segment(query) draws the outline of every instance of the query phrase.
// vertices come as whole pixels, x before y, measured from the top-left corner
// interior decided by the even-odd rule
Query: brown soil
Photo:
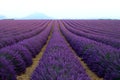
[[[20,75],[21,76],[17,76],[17,80],[30,80],[30,78],[32,74],[33,70],[34,71],[38,64],[40,60],[41,59],[44,52],[45,51],[50,39],[52,34],[52,30],[51,29],[50,36],[49,34],[48,39],[46,43],[43,47],[38,55],[36,55],[36,57],[32,59],[33,63],[30,67],[26,68],[26,72],[25,73]]]

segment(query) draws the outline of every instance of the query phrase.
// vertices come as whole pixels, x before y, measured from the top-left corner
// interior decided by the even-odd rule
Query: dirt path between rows
[[[92,72],[84,61],[81,60],[83,59],[78,56],[77,55],[77,54],[72,48],[63,35],[62,32],[60,32],[62,36],[66,42],[69,47],[77,58],[79,59],[80,63],[83,67],[88,75],[91,79],[92,80],[103,80],[103,78],[99,78],[94,72]],[[60,30],[60,25],[59,28]]]
[[[30,78],[32,74],[33,70],[34,71],[38,64],[40,60],[41,59],[44,52],[45,51],[51,37],[52,33],[53,27],[50,28],[52,28],[50,34],[49,33],[48,39],[46,43],[43,47],[38,55],[36,55],[36,57],[32,59],[33,63],[30,67],[26,68],[26,72],[25,73],[20,75],[21,76],[17,76],[17,80],[30,80]]]

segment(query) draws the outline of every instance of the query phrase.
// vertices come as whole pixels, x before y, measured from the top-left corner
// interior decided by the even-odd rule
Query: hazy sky
[[[109,18],[120,19],[120,0],[0,0],[0,15],[4,15],[10,18],[14,17],[18,17],[18,18],[26,16],[37,12],[38,13],[42,13],[47,15],[51,17],[58,18],[78,18],[82,19],[83,17],[83,19],[90,18]]]

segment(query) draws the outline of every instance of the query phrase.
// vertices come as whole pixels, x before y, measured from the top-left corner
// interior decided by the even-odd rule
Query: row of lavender
[[[40,22],[36,21],[37,22],[29,21],[21,21],[17,20],[7,21],[2,20],[4,21],[0,21],[0,31],[1,29],[0,34],[0,38],[3,38],[11,36],[15,36],[21,34],[23,34],[29,32],[33,30],[43,23],[44,22],[46,21],[38,21]]]
[[[80,57],[83,57],[81,58],[85,61],[83,62],[86,62],[89,68],[93,71],[100,77],[104,77],[104,80],[116,80],[120,79],[120,64],[119,66],[120,62],[120,51],[117,50],[119,49],[116,49],[110,46],[100,43],[97,42],[84,37],[78,36],[77,35],[72,33],[64,27],[67,25],[62,25],[64,24],[60,21],[59,20],[61,30],[63,34],[66,38],[68,42],[69,42],[72,47]],[[66,24],[68,23],[63,23]]]
[[[93,28],[92,30],[92,28],[91,26],[92,26],[92,25],[89,27],[90,28],[91,27],[91,29],[88,29],[87,31],[88,26],[84,25],[86,24],[82,25],[80,24],[82,23],[76,24],[74,23],[73,25],[73,22],[67,21],[63,21],[64,23],[67,22],[66,27],[68,30],[77,35],[81,36],[94,40],[98,42],[105,43],[103,44],[110,45],[111,46],[119,49],[120,47],[120,39],[116,39],[112,38],[113,37],[108,37],[108,35],[111,35],[109,32],[109,34],[105,33],[102,33],[98,35],[98,32],[101,30],[94,32],[93,30],[94,30],[94,27]],[[107,36],[104,36],[101,34],[107,34]],[[120,38],[120,37],[119,33],[117,37],[119,37]],[[115,36],[118,34],[114,35],[116,34],[113,35],[111,36]],[[85,20],[84,22],[86,22]],[[94,33],[92,33],[93,31]],[[93,25],[94,26],[95,24]]]
[[[25,72],[26,68],[27,67],[31,65],[32,63],[32,57],[36,57],[34,56],[37,55],[43,46],[46,42],[51,29],[52,23],[51,21],[48,26],[47,26],[45,30],[41,31],[41,33],[39,33],[39,34],[28,39],[26,39],[17,43],[13,45],[8,46],[1,49],[0,50],[0,80],[16,80],[16,75],[20,75],[21,73]]]
[[[49,21],[40,21],[35,23],[35,22],[32,23],[31,21],[25,22],[23,21],[18,23],[17,21],[13,21],[15,22],[13,23],[10,23],[6,24],[6,26],[2,24],[1,26],[0,24],[0,29],[2,29],[0,33],[1,38],[0,41],[0,49],[7,46],[17,43],[25,39],[31,38],[32,37],[38,34],[43,30],[44,30],[47,25],[48,22],[49,24]],[[16,25],[15,23],[16,22]]]
[[[104,36],[108,37],[117,38],[115,39],[120,39],[120,27],[119,29],[120,24],[120,20],[76,20],[78,21],[73,20],[75,21],[71,20],[72,21],[68,20],[68,21],[65,21],[71,23],[75,25],[77,26],[75,27],[82,28],[81,30],[86,31],[90,33],[92,33]]]
[[[74,21],[70,20],[72,21],[67,20],[69,21],[65,20],[67,21],[63,20],[69,24],[75,25],[73,27],[76,29],[80,30],[87,33],[92,34],[101,35],[102,36],[109,37],[117,39],[120,39],[120,37],[119,30],[120,32],[119,26],[120,26],[119,23],[116,23],[114,21],[110,22],[113,23],[115,24],[110,24],[110,23],[108,25],[108,20],[104,21],[104,22],[103,24],[100,20],[96,21],[98,20],[90,22],[89,20],[83,21],[85,20],[81,21]],[[113,31],[116,30],[118,31]],[[119,25],[115,25],[117,24]]]
[[[109,23],[107,21],[104,21],[105,23],[99,22],[99,21],[94,21],[95,24],[91,24],[90,22],[88,25],[85,25],[85,22],[84,25],[81,25],[80,21],[79,24],[75,23],[76,25],[81,25],[81,27],[84,26],[84,28],[82,28],[83,29],[83,31],[87,31],[87,32],[92,34],[102,35],[102,36],[111,37],[111,38],[120,39],[120,34],[119,34],[120,32],[119,31],[120,31],[119,26],[120,26],[120,23],[114,23],[114,21],[113,22],[110,22]],[[116,24],[118,24],[117,26]],[[116,31],[114,31],[115,29]],[[100,26],[100,29],[99,29]],[[87,24],[87,23],[86,23]],[[112,24],[111,24],[112,23]],[[91,24],[91,25],[90,24]],[[92,25],[93,25],[93,26]]]
[[[60,31],[58,27],[58,23],[57,22],[53,23],[55,24],[54,27],[51,38],[43,55],[42,58],[39,63],[37,67],[34,71],[31,77],[31,80],[90,80],[90,79],[81,65],[80,62],[71,50],[67,44],[65,40],[60,33]]]

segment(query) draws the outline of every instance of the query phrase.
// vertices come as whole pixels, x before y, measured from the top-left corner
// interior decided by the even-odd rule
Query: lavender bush
[[[9,61],[4,58],[5,57],[0,57],[0,80],[16,80],[16,76],[15,74],[14,67],[8,62]]]
[[[26,66],[24,60],[23,62],[22,58],[18,53],[11,50],[9,50],[6,48],[1,50],[0,51],[0,57],[2,57],[6,58],[6,60],[10,61],[14,67],[15,72],[16,70],[16,74],[18,74],[18,75],[23,72],[24,72],[26,67],[24,66]]]

